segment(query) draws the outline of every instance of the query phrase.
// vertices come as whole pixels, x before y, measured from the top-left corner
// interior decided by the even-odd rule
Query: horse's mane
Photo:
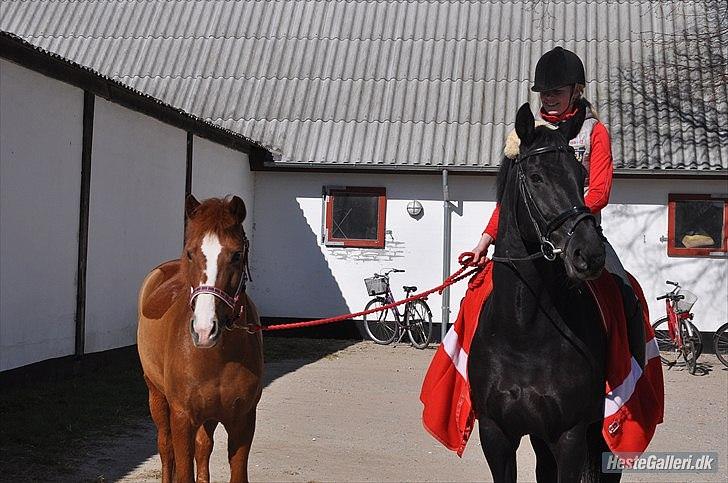
[[[507,156],[503,156],[497,177],[497,201],[500,203],[506,188],[511,168],[515,159],[512,159]],[[544,125],[536,125],[534,132],[534,141],[530,144],[543,144],[564,142],[560,139],[558,139],[561,135],[559,131]],[[545,138],[546,143],[542,142]]]
[[[237,223],[235,218],[229,207],[230,205],[230,196],[223,198],[210,198],[201,203],[194,211],[187,225],[186,240],[193,240],[200,239],[207,233],[211,232],[220,235],[226,232]]]
[[[497,176],[497,202],[501,203],[502,199],[508,179],[508,175],[510,171],[511,165],[513,160],[505,156],[503,156],[501,164]]]

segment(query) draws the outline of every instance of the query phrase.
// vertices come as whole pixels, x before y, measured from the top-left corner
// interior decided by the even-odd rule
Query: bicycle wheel
[[[695,350],[696,355],[695,356],[696,360],[702,354],[703,346],[701,337],[700,332],[694,324],[688,320],[683,321],[688,327],[689,337],[692,339]]]
[[[680,353],[674,341],[670,338],[668,326],[668,317],[663,317],[652,324],[655,333],[655,337],[660,353],[660,358],[662,363],[670,366],[675,365],[678,361]]]
[[[728,367],[728,322],[720,327],[715,333],[713,341],[715,353],[718,358],[722,364]]]
[[[688,370],[690,374],[695,374],[697,363],[698,354],[697,353],[695,332],[693,331],[694,327],[688,321],[684,321],[680,324],[680,328],[682,335],[683,342],[682,355]]]
[[[396,338],[397,324],[392,309],[385,309],[385,310],[364,315],[364,327],[369,337],[376,343],[385,345],[390,343]],[[365,310],[374,309],[386,305],[385,298],[378,297],[373,299],[366,305]]]
[[[405,320],[409,339],[416,348],[420,349],[424,349],[428,346],[431,339],[432,331],[432,317],[430,309],[424,301],[420,300],[415,300],[406,306]]]
[[[660,351],[660,358],[663,363],[669,366],[675,365],[680,366],[684,365],[685,361],[684,356],[681,361],[681,356],[684,352],[679,351],[674,341],[670,339],[667,322],[669,318],[663,317],[652,324],[655,333],[655,337]],[[682,320],[681,327],[688,327],[682,332],[684,346],[688,338],[692,344],[691,351],[695,352],[694,359],[696,360],[702,353],[703,346],[699,331],[690,320]]]

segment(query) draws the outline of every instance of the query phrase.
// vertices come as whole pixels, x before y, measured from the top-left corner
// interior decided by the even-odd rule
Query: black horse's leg
[[[495,483],[516,483],[516,452],[519,442],[515,442],[505,434],[497,424],[492,420],[484,418],[479,419],[479,432],[481,444],[484,454],[490,469]]]
[[[587,453],[586,442],[586,423],[580,423],[562,434],[559,438],[554,446],[555,458],[557,463],[558,479],[558,483],[575,483],[580,481],[585,465]]]
[[[530,440],[536,456],[536,479],[538,483],[549,483],[557,481],[557,468],[556,461],[547,443],[542,439],[534,435],[530,435]]]
[[[582,483],[618,483],[621,479],[621,473],[602,473],[602,455],[605,453],[609,455],[611,453],[602,435],[602,420],[591,425],[587,431],[587,451],[588,451],[586,464],[584,472],[582,476]]]

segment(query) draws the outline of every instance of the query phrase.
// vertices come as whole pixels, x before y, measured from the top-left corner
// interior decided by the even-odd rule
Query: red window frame
[[[336,246],[366,248],[384,248],[385,244],[386,210],[386,188],[346,186],[347,187],[329,187],[325,188],[325,219],[324,242],[326,246]],[[333,232],[333,213],[334,203],[337,195],[341,196],[352,195],[352,194],[363,195],[361,194],[378,196],[377,235],[376,240],[368,239],[338,238],[329,235]]]
[[[728,195],[690,194],[669,194],[668,199],[668,243],[667,250],[668,256],[675,257],[724,257],[728,256]],[[675,220],[676,212],[676,203],[680,201],[723,201],[723,224],[722,243],[720,248],[685,248],[676,246]]]

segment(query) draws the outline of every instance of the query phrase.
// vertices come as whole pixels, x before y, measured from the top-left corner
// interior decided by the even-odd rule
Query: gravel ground
[[[258,422],[250,464],[250,478],[258,481],[492,481],[481,450],[476,429],[462,459],[442,447],[420,425],[421,404],[418,399],[421,382],[434,350],[419,351],[405,345],[380,346],[367,342],[360,342],[313,362],[294,360],[266,364],[267,384],[259,407]],[[728,371],[711,355],[701,356],[703,375],[693,376],[680,369],[665,371],[666,395],[666,423],[659,426],[649,451],[710,451],[719,453],[719,474],[626,474],[622,481],[728,481]],[[107,466],[116,459],[124,460],[124,453],[134,453],[134,445],[154,445],[154,430],[148,428],[105,449],[105,454],[90,458],[89,465]],[[211,464],[213,481],[227,481],[226,434],[219,426]],[[124,481],[155,481],[161,476],[159,456],[153,456],[120,477]],[[533,481],[535,461],[528,441],[525,437],[518,452],[519,481]],[[114,472],[100,471],[113,478]]]

